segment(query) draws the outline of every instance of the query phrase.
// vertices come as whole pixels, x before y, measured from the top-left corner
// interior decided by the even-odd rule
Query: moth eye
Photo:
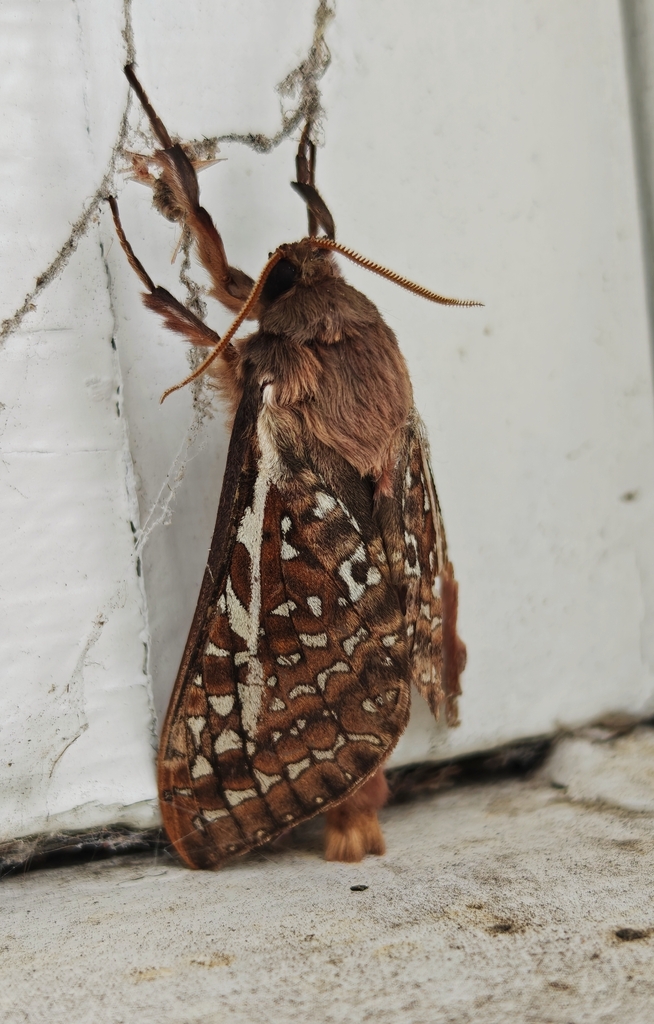
[[[289,290],[295,282],[297,275],[297,268],[289,260],[281,259],[272,269],[265,282],[262,295],[265,301],[272,302]]]

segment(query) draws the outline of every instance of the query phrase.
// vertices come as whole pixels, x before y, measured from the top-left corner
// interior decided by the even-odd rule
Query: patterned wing
[[[227,857],[251,849],[340,800],[360,785],[386,758],[406,725],[409,704],[408,649],[405,623],[379,533],[373,521],[371,494],[357,495],[352,503],[308,465],[284,482],[268,471],[253,430],[238,464],[243,467],[234,494],[220,505],[230,508],[231,534],[223,542],[222,565],[214,543],[198,608],[162,736],[159,777],[163,818],[169,837],[184,860],[192,867],[215,867]]]
[[[406,432],[403,449],[397,465],[392,498],[386,499],[379,509],[380,527],[392,571],[393,582],[403,596],[408,637],[411,679],[438,720],[444,710],[447,725],[458,725],[457,698],[461,692],[459,677],[465,666],[466,650],[456,631],[457,619],[458,587],[448,555],[444,526],[434,483],[424,425],[414,410]]]
[[[425,428],[416,414],[409,430],[402,500],[406,550],[404,573],[407,588],[406,615],[413,682],[438,718],[443,708],[447,725],[458,725],[457,697],[461,694],[460,677],[466,662],[466,648],[457,633],[458,587],[452,565],[448,558],[445,531],[433,477]]]

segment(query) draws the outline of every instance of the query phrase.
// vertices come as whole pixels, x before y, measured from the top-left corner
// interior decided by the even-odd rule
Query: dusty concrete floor
[[[654,817],[648,813],[573,802],[541,773],[539,779],[460,787],[385,810],[384,823],[389,853],[355,866],[326,864],[320,857],[320,834],[313,823],[294,835],[288,849],[254,855],[215,874],[189,872],[168,859],[140,856],[10,876],[0,883],[0,1020],[5,1024],[175,1024],[331,1022],[390,1024],[508,1024],[575,1024],[621,1022],[652,1024],[654,1009]]]

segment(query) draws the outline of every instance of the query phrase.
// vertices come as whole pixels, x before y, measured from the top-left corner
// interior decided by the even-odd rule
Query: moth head
[[[297,294],[298,289],[309,289],[317,287],[327,278],[340,276],[338,269],[329,252],[315,247],[312,243],[312,239],[305,239],[299,242],[282,244],[274,254],[269,254],[269,260],[274,256],[280,257],[274,263],[265,277],[259,301],[263,309],[267,309],[280,298]]]

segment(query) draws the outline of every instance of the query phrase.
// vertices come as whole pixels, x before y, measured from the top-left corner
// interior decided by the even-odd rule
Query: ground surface
[[[0,883],[0,1019],[5,1024],[202,1024],[268,1022],[459,1024],[524,1024],[650,1023],[654,1017],[654,824],[652,814],[570,801],[564,789],[553,788],[543,773],[535,780],[461,786],[385,810],[383,819],[389,854],[354,866],[327,864],[321,859],[319,828],[314,824],[295,834],[287,848],[255,855],[213,874],[188,871],[166,858],[143,855],[10,876]]]

